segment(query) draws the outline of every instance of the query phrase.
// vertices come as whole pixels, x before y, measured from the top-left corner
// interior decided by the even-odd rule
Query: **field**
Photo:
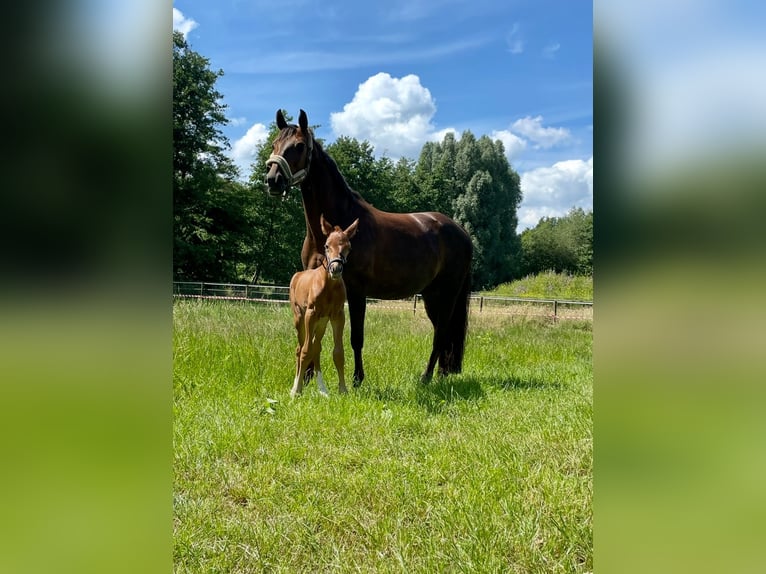
[[[174,305],[174,572],[545,572],[592,572],[592,328],[587,321],[549,321],[472,313],[463,373],[421,385],[418,380],[430,349],[431,329],[424,314],[372,307],[367,313],[364,384],[343,397],[337,393],[337,377],[330,357],[331,335],[324,338],[323,371],[332,396],[322,397],[311,382],[300,399],[290,400],[296,341],[288,306],[206,301],[177,301]],[[350,381],[353,364],[346,326],[346,375]]]

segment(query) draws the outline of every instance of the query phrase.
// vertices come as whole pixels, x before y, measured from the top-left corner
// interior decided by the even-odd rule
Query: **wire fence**
[[[555,322],[559,320],[593,320],[593,301],[490,296],[478,294],[471,294],[471,313],[547,318]],[[271,285],[198,282],[173,282],[173,299],[192,299],[223,300],[260,303],[285,304],[289,302],[289,287]],[[400,300],[384,300],[367,298],[369,309],[387,309],[412,312],[414,314],[425,313],[422,296],[418,295]]]

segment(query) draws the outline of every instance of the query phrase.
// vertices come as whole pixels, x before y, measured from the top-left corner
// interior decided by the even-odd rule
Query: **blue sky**
[[[376,154],[416,159],[424,142],[442,139],[449,130],[459,136],[465,130],[503,140],[511,166],[521,175],[524,198],[519,213],[519,231],[535,225],[541,216],[562,216],[573,206],[592,209],[593,168],[592,59],[593,3],[580,0],[503,1],[491,0],[400,0],[381,2],[288,0],[284,2],[178,0],[174,2],[174,28],[183,31],[193,50],[210,59],[211,67],[225,71],[217,86],[224,97],[231,123],[223,129],[232,144],[232,156],[245,173],[278,108],[283,108],[295,117],[304,108],[318,136],[332,143],[340,134],[366,140],[374,146]]]

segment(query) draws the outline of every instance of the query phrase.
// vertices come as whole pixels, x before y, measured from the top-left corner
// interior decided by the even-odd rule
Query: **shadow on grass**
[[[444,412],[448,407],[477,403],[486,397],[485,388],[491,387],[505,391],[554,389],[562,386],[560,382],[519,376],[481,376],[461,374],[435,378],[424,385],[417,376],[412,378],[411,386],[385,386],[365,385],[357,391],[366,396],[385,403],[412,404],[413,402],[431,414]]]
[[[431,413],[442,412],[447,406],[464,402],[474,402],[483,399],[486,395],[478,378],[469,376],[456,375],[452,376],[437,377],[428,383],[424,384],[418,381],[415,388],[415,399],[418,405],[424,408]]]
[[[509,376],[497,376],[485,377],[484,384],[508,391],[519,390],[538,390],[561,388],[563,384],[558,381],[551,381],[542,379],[538,377],[524,377],[515,375]]]

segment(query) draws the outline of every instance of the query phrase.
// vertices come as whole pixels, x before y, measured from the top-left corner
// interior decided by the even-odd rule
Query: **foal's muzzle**
[[[344,269],[345,259],[341,258],[334,258],[329,261],[327,269],[333,279],[337,279],[341,277]]]

